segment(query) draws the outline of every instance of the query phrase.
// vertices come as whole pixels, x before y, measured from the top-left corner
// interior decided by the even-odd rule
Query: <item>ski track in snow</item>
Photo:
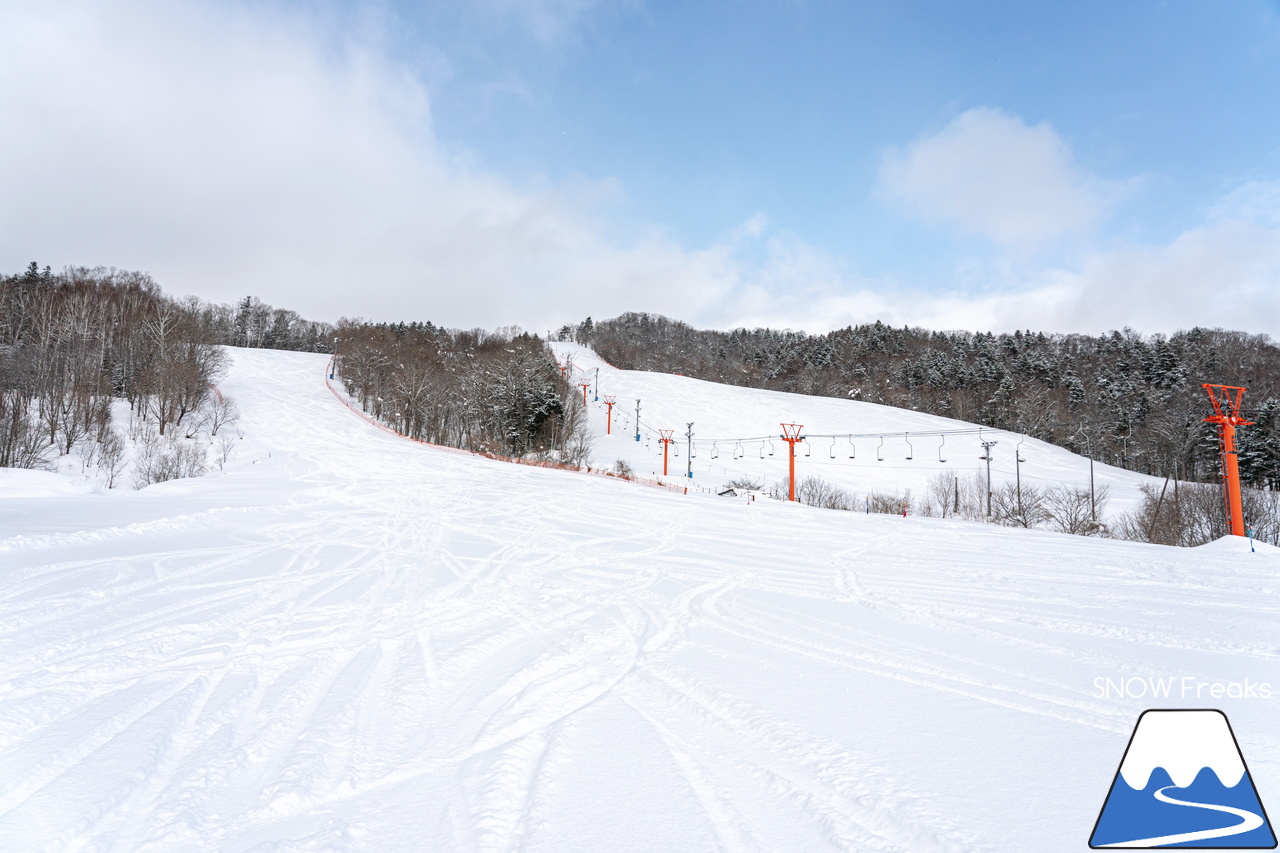
[[[1251,560],[948,521],[844,513],[656,491],[624,483],[452,454],[397,439],[361,422],[333,399],[321,382],[322,356],[238,350],[223,389],[241,404],[245,444],[226,476],[163,484],[135,493],[4,500],[0,552],[0,845],[6,851],[782,850],[913,851],[1081,850],[1133,720],[1146,703],[1093,696],[1095,676],[1280,677],[1274,554]],[[1260,730],[1249,762],[1264,794],[1280,780],[1277,736]],[[598,438],[598,458],[623,440]]]

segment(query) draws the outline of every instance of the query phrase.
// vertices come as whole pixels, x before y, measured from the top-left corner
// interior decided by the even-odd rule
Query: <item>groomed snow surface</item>
[[[1267,682],[1280,697],[1278,551],[1235,541],[1184,550],[947,520],[854,513],[659,490],[607,478],[500,463],[412,443],[375,429],[344,408],[323,385],[324,356],[238,349],[222,389],[240,403],[244,441],[226,473],[128,491],[60,486],[66,475],[0,472],[0,851],[1083,851],[1138,715],[1147,707],[1220,707],[1228,714],[1263,802],[1280,810],[1279,699],[1099,696],[1098,679],[1178,678],[1207,683]],[[830,429],[867,413],[855,404],[696,384],[714,392],[725,432],[752,435],[835,405]],[[616,394],[666,384],[695,381],[615,372]],[[650,411],[682,424],[712,416],[654,396]],[[598,439],[595,459],[609,463],[637,443],[622,436]]]

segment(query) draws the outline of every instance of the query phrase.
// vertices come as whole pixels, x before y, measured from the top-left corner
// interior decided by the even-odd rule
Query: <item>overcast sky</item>
[[[249,293],[312,318],[425,319],[456,327],[516,325],[535,330],[631,311],[657,311],[704,327],[769,326],[820,331],[873,320],[946,329],[1170,332],[1200,324],[1280,335],[1280,5],[1275,2],[880,3],[809,0],[596,3],[589,0],[489,0],[412,3],[75,2],[3,0],[0,16],[0,272],[17,272],[28,264],[111,266],[150,272],[168,292],[227,302]]]

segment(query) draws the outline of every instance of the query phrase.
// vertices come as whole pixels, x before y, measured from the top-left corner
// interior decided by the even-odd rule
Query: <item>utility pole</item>
[[[1015,450],[1016,485],[1019,517],[1020,523],[1028,527],[1024,514],[1020,477],[1020,464],[1026,460],[1021,455],[1020,448],[1025,438],[1024,436],[1019,442]]]
[[[1086,442],[1086,451],[1089,457],[1091,521],[1096,527],[1097,522],[1094,471],[1094,463],[1091,445],[1091,437],[1089,432],[1083,426],[1077,430],[1077,434],[1083,436]]]
[[[635,424],[636,430],[635,437],[636,443],[641,441],[640,421],[641,405],[641,399],[636,399]]]
[[[984,450],[984,455],[979,458],[985,460],[986,464],[987,478],[987,491],[986,514],[989,519],[992,512],[991,506],[992,502],[992,490],[990,466],[992,455],[991,449],[999,442],[995,440],[981,442]]]
[[[693,422],[688,422],[686,431],[687,451],[687,477],[693,479],[692,464],[692,460],[693,456],[692,451],[692,433]]]
[[[1090,448],[1088,448],[1090,455],[1089,463],[1090,473],[1090,487],[1091,509],[1091,521],[1095,526],[1097,523],[1095,486],[1094,471],[1094,462]]]

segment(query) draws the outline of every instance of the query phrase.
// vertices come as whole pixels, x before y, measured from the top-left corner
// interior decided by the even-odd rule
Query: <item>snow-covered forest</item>
[[[374,324],[343,322],[338,327],[336,373],[347,391],[363,409],[407,436],[437,444],[510,456],[534,456],[574,465],[585,464],[590,445],[581,401],[562,374],[542,339],[515,329],[457,331],[439,328],[430,323]]]

